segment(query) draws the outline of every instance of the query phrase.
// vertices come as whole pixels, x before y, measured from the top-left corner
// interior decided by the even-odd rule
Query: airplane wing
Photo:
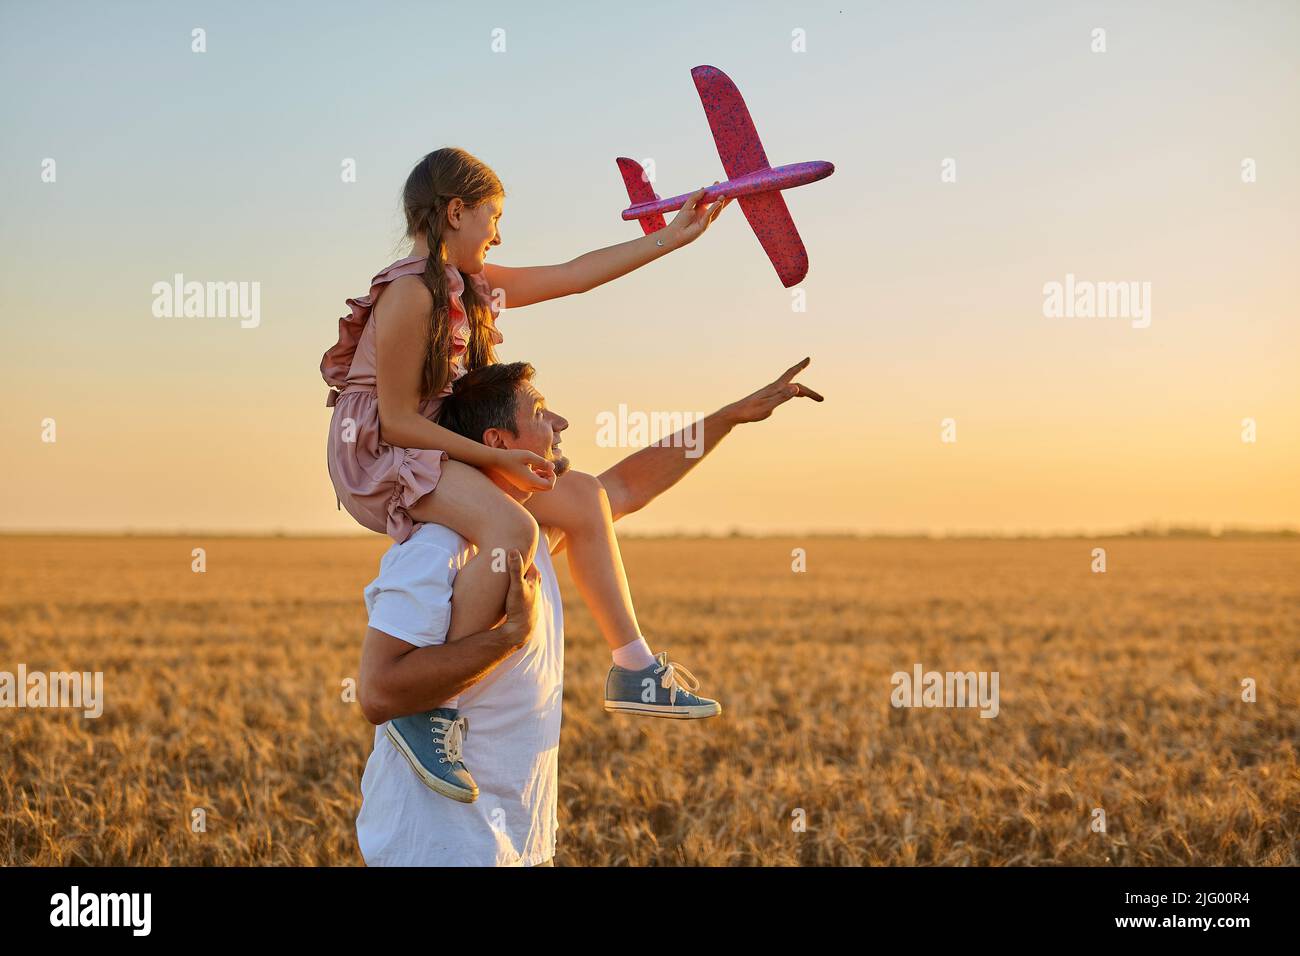
[[[747,108],[739,91],[729,77],[715,67],[703,65],[692,68],[692,75],[714,137],[717,150],[728,178],[737,178],[747,173],[770,166]]]
[[[748,110],[736,86],[727,75],[713,66],[701,65],[692,69],[692,76],[701,99],[727,178],[733,179],[770,166]],[[779,190],[738,197],[738,201],[749,223],[776,270],[784,286],[788,288],[800,282],[808,272],[808,260],[805,248]]]
[[[776,270],[784,287],[789,288],[803,280],[808,271],[808,258],[806,250],[791,218],[787,206],[778,190],[739,197],[738,201],[752,229]]]

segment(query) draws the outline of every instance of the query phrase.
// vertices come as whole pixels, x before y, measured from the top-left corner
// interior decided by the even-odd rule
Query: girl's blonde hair
[[[446,228],[446,209],[452,198],[459,198],[468,208],[475,208],[494,197],[505,195],[501,182],[492,169],[462,148],[448,147],[430,152],[418,162],[408,177],[403,190],[403,203],[408,239],[422,234],[428,243],[429,255],[422,278],[434,298],[422,384],[422,399],[439,395],[451,379],[451,331],[443,233]],[[495,363],[496,358],[489,330],[490,312],[488,305],[467,280],[461,299],[472,329],[466,357],[467,370]]]

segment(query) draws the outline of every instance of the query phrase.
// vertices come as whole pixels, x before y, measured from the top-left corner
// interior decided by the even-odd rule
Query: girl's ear
[[[447,208],[447,223],[452,228],[458,229],[460,225],[462,216],[464,209],[464,202],[458,197],[454,197],[449,202]]]

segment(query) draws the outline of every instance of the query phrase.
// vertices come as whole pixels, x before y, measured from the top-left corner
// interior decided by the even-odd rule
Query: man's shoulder
[[[451,555],[457,555],[469,550],[470,546],[469,542],[449,527],[437,524],[425,523],[417,527],[405,542],[393,544],[388,552],[391,553],[428,547],[436,548]]]
[[[448,527],[424,524],[420,526],[402,544],[394,543],[382,557],[377,576],[365,587],[364,596],[370,626],[376,630],[418,646],[439,643],[445,636],[450,623],[450,607],[455,577],[470,555],[468,543]]]
[[[453,555],[462,555],[467,558],[472,549],[471,543],[447,526],[426,523],[419,525],[404,544],[394,544],[390,550],[403,548],[414,543],[416,547],[434,547]],[[565,533],[562,529],[551,526],[540,526],[539,531],[547,543],[547,554],[553,553],[564,539]]]
[[[402,543],[393,543],[380,559],[377,578],[368,586],[368,591],[404,584],[428,584],[434,581],[449,587],[455,574],[469,559],[472,554],[470,543],[448,527],[423,523]]]
[[[411,552],[433,549],[453,559],[454,565],[458,568],[473,555],[473,546],[469,541],[447,526],[425,523],[418,526],[405,542],[392,544],[381,562],[381,569],[387,564],[395,563],[400,557]],[[564,540],[565,532],[554,526],[542,526],[539,530],[547,545],[545,550],[548,555],[554,552]]]

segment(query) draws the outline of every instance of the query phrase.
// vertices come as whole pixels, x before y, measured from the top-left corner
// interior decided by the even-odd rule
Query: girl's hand
[[[548,491],[554,487],[556,479],[553,463],[535,453],[522,449],[496,449],[493,466],[500,471],[509,482],[521,491],[530,492]]]
[[[694,193],[665,229],[666,237],[674,248],[688,244],[700,236],[730,202],[730,198],[721,199],[711,205],[700,206],[699,201],[705,190],[702,188]]]

